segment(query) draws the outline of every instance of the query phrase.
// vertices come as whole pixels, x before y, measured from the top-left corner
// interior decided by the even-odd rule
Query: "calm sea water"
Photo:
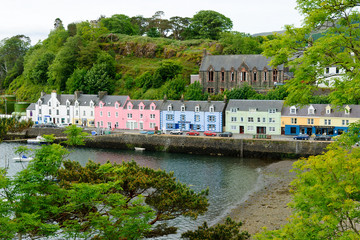
[[[221,156],[203,156],[183,154],[174,154],[159,152],[143,152],[103,149],[78,148],[71,151],[68,158],[75,161],[79,161],[84,166],[89,159],[99,163],[104,163],[108,161],[120,163],[123,161],[128,161],[135,160],[139,165],[150,167],[154,169],[162,169],[168,171],[173,171],[176,178],[183,183],[187,184],[196,191],[200,191],[202,189],[209,188],[209,194],[208,198],[210,204],[208,212],[194,221],[186,218],[180,218],[172,220],[172,224],[180,228],[178,234],[158,239],[179,239],[181,232],[192,229],[206,221],[211,225],[217,223],[220,219],[224,218],[231,209],[240,204],[252,193],[263,187],[263,181],[261,173],[261,169],[271,163],[268,160],[225,157]],[[15,148],[21,145],[17,143],[0,143],[0,167],[5,167],[7,162],[9,167],[9,174],[14,174],[26,167],[27,163],[19,163],[13,161]],[[32,148],[36,148],[38,146],[27,145]]]

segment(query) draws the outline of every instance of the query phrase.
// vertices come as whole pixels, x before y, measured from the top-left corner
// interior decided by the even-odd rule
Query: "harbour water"
[[[84,166],[89,159],[99,163],[104,163],[108,161],[120,163],[123,161],[128,161],[135,160],[139,165],[150,167],[154,169],[162,169],[168,171],[173,171],[175,176],[180,182],[185,183],[197,192],[202,189],[209,188],[209,194],[208,198],[210,204],[208,212],[194,221],[187,218],[180,218],[172,220],[172,224],[179,228],[178,234],[159,239],[179,239],[181,232],[191,229],[194,229],[205,221],[210,225],[214,224],[224,218],[231,209],[244,201],[252,193],[263,187],[264,182],[262,178],[261,169],[270,164],[269,160],[265,160],[252,158],[236,158],[220,156],[205,156],[182,154],[173,154],[161,152],[133,151],[128,151],[104,149],[77,148],[72,150],[68,157],[71,160],[78,161]],[[16,147],[21,145],[17,143],[0,143],[0,167],[5,167],[7,161],[9,164],[9,174],[12,175],[26,167],[26,163],[19,163],[12,160],[15,156],[14,152]],[[34,148],[37,146],[30,146]]]

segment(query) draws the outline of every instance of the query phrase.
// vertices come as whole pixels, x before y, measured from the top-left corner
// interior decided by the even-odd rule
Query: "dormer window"
[[[103,103],[101,103],[99,105],[101,109],[103,107]]]
[[[331,112],[331,107],[328,105],[326,108],[326,114],[330,114]]]
[[[214,112],[214,106],[212,105],[211,107],[210,105],[209,112]]]
[[[311,105],[308,109],[308,114],[314,114],[315,112],[315,110],[313,106]]]
[[[297,107],[294,106],[290,107],[290,114],[296,114],[296,108]]]
[[[277,110],[275,109],[269,109],[268,112],[271,113],[276,113]]]
[[[168,105],[168,111],[172,111],[172,105]]]
[[[128,110],[131,110],[131,105],[128,105]]]
[[[117,102],[115,105],[116,110],[117,109],[119,108],[119,104]]]
[[[42,103],[39,99],[38,104],[40,107],[42,104]]]
[[[345,108],[345,114],[348,115],[350,114],[351,110],[351,108],[347,105]]]
[[[155,109],[154,106],[151,106],[151,110],[154,110]]]
[[[90,107],[94,107],[94,104],[91,100],[90,105]]]
[[[199,106],[195,106],[195,112],[199,112],[200,107]]]
[[[182,104],[181,109],[182,112],[185,111],[185,105],[183,105]]]
[[[140,110],[143,110],[145,108],[142,106],[140,106]]]
[[[75,102],[75,107],[78,107],[79,105],[79,103],[77,102]]]
[[[255,108],[249,108],[249,112],[256,112],[258,110]]]
[[[51,106],[51,102],[49,100],[48,105],[50,108]]]

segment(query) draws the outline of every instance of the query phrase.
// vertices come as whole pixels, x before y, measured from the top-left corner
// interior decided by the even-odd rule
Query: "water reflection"
[[[174,176],[180,181],[187,184],[196,192],[209,187],[209,200],[210,206],[208,211],[204,216],[200,216],[197,221],[192,221],[182,218],[174,219],[172,223],[184,231],[190,229],[194,229],[196,225],[201,225],[204,220],[211,224],[216,223],[220,218],[225,217],[228,212],[235,206],[245,199],[249,194],[261,186],[262,182],[260,171],[261,167],[268,165],[268,161],[257,159],[245,159],[217,156],[204,156],[181,154],[173,154],[158,152],[143,152],[100,149],[77,148],[71,150],[68,158],[80,162],[83,166],[87,163],[89,159],[102,164],[108,161],[117,163],[134,160],[140,165],[149,167],[155,169],[161,169],[174,172]],[[10,160],[9,167],[9,174],[14,174],[24,168],[27,163],[16,163],[11,159],[15,157],[14,150],[20,144],[0,143],[0,167],[5,167],[5,158]],[[168,236],[161,239],[179,239],[180,234],[173,236]],[[35,148],[34,145],[29,147]]]

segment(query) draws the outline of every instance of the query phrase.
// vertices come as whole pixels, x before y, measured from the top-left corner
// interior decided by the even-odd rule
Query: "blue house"
[[[160,110],[160,128],[163,130],[170,130],[179,129],[185,131],[195,130],[198,131],[205,131],[209,130],[215,132],[223,132],[224,114],[226,103],[221,101],[195,101],[173,100],[167,100],[165,99]]]

